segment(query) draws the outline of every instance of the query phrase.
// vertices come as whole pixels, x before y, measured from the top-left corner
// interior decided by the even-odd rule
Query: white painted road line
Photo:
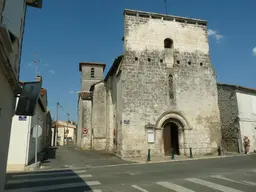
[[[250,185],[255,186],[256,186],[256,182],[250,181],[241,181],[243,182]]]
[[[237,181],[224,177],[220,175],[214,175],[210,177],[220,179],[227,181],[240,184],[244,185],[248,185],[243,182]]]
[[[70,171],[54,172],[49,172],[39,173],[41,172],[36,173],[20,174],[16,175],[12,175],[12,177],[22,177],[37,176],[41,176],[56,175],[60,175],[79,173],[84,173],[88,171],[85,170],[80,170],[76,171]]]
[[[148,192],[148,191],[136,185],[131,185],[132,188],[133,186],[133,188],[138,190],[142,192]]]
[[[92,175],[73,175],[75,176],[71,175],[73,176],[62,176],[58,177],[42,178],[38,178],[22,179],[10,180],[6,183],[9,184],[15,184],[20,183],[33,182],[48,181],[64,180],[67,179],[74,179],[85,178],[92,177]]]
[[[52,190],[63,189],[67,188],[82,187],[91,186],[100,185],[101,183],[97,181],[89,181],[87,182],[70,183],[65,184],[53,185],[45,186],[35,187],[25,188],[9,190],[5,190],[5,192],[38,192]]]
[[[207,181],[195,178],[187,178],[189,179],[184,179],[193,183],[194,183],[208,187],[213,189],[218,190],[222,192],[243,192],[243,191],[228,187],[222,185]]]
[[[165,182],[157,182],[156,184],[160,185],[164,187],[172,190],[178,192],[196,192],[192,190],[179,185],[173,184],[175,183]]]
[[[95,189],[95,190],[92,191],[94,192],[101,192],[103,191],[99,189]],[[86,191],[85,190],[85,192],[86,192]]]

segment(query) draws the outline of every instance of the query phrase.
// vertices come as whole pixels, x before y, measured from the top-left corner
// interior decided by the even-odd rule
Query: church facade
[[[179,155],[189,155],[189,148],[192,148],[194,155],[204,155],[216,153],[221,144],[220,115],[218,104],[216,77],[215,72],[210,60],[207,30],[207,21],[202,20],[131,10],[124,10],[124,22],[125,26],[123,42],[124,51],[122,55],[116,58],[105,79],[103,75],[106,64],[98,63],[80,63],[80,70],[82,74],[82,85],[78,103],[78,129],[77,144],[80,148],[111,151],[123,157],[145,156],[150,148],[152,156],[159,156],[170,155],[172,150]]]

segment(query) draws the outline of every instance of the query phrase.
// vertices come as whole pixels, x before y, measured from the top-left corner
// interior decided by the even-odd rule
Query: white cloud
[[[217,41],[216,42],[220,43],[219,42],[223,37],[224,39],[224,36],[215,30],[209,29],[208,28],[207,34],[208,32],[208,36],[213,38]]]
[[[34,65],[31,63],[29,63],[28,66],[31,67]]]
[[[57,73],[53,70],[48,71],[53,74],[55,74]]]
[[[209,29],[208,29],[207,33],[208,31],[208,36],[211,36],[216,35],[217,32],[213,30]]]
[[[252,51],[253,51],[253,55],[256,56],[256,47],[254,47]]]
[[[72,90],[68,92],[71,94],[77,94],[81,92],[79,91],[74,91]]]

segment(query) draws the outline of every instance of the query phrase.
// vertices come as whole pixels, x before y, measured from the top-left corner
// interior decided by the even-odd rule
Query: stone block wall
[[[82,133],[82,129],[81,130],[81,131],[82,145],[81,145],[83,149],[90,149],[92,148],[91,144],[92,130],[91,121],[92,123],[92,112],[91,114],[92,106],[92,102],[89,100],[83,100],[82,103],[82,128],[88,128],[88,133],[86,134]]]
[[[106,88],[106,150],[109,151],[113,152],[114,148],[114,141],[113,143],[114,138],[113,131],[114,133],[115,121],[115,108],[116,106],[114,102],[115,102],[115,94],[112,92],[116,92],[116,87],[114,83],[113,85],[113,76],[110,76],[107,80],[105,84]]]
[[[239,126],[239,122],[237,118],[238,116],[238,106],[236,94],[235,90],[231,87],[224,86],[220,85],[218,85],[218,101],[220,110],[221,124],[222,138],[222,142],[224,150],[231,152],[238,152],[239,146],[238,139],[240,139],[238,135],[240,133],[238,132]]]
[[[125,14],[125,21],[124,54],[121,78],[122,80],[122,155],[125,156],[145,156],[149,147],[155,152],[151,155],[163,155],[162,127],[156,127],[155,135],[156,139],[155,144],[148,144],[145,126],[148,123],[156,125],[162,115],[166,112],[174,113],[181,112],[188,125],[186,130],[182,132],[184,138],[180,146],[183,152],[188,151],[188,147],[192,147],[196,155],[211,153],[216,151],[220,141],[220,123],[215,72],[210,61],[207,31],[207,27],[203,25],[159,19],[151,18],[154,16],[143,16],[129,15]],[[164,47],[164,40],[170,37],[173,41],[173,66],[169,62],[168,56]],[[169,91],[169,75],[173,75],[174,98],[170,100]]]
[[[92,134],[93,136],[92,123],[92,100],[91,89],[90,91],[91,86],[101,81],[102,81],[105,64],[99,63],[93,63],[88,62],[84,63],[80,63],[79,65],[79,69],[81,72],[81,90],[79,95],[78,112],[78,128],[77,133],[77,145],[79,148],[86,149],[92,149],[93,147],[93,141]],[[83,135],[82,131],[84,127],[88,129],[88,133]],[[93,76],[91,70],[93,67]],[[96,101],[96,107],[98,106]],[[97,90],[96,93],[98,93]]]
[[[104,147],[102,143],[103,141],[101,140],[104,140],[105,145],[106,144],[106,140],[105,142],[107,136],[106,127],[106,90],[105,85],[102,81],[101,83],[99,83],[94,86],[92,104],[92,122],[93,140],[93,148],[96,149],[95,147],[97,146],[98,151],[100,148],[99,148],[101,145],[102,149],[101,147],[102,150],[106,148],[106,145]]]
[[[81,90],[85,91],[89,91],[92,85],[102,80],[103,78],[103,67],[101,65],[97,66],[97,64],[93,65],[87,64],[89,65],[83,65],[82,68],[82,81]],[[92,79],[91,75],[91,71],[92,67],[94,70],[94,76]]]

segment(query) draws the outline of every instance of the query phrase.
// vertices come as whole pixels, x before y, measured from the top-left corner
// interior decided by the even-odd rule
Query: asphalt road
[[[7,191],[19,192],[52,191],[56,192],[60,191],[69,192],[91,191],[100,192],[148,192],[164,192],[168,191],[185,192],[210,192],[214,191],[231,192],[256,192],[256,155],[248,155],[246,156],[240,156],[224,158],[177,162],[149,164],[111,165],[92,166],[89,168],[75,168],[50,171],[41,171],[33,173],[21,173],[9,174],[6,187]]]
[[[104,151],[82,150],[77,149],[75,146],[69,145],[71,146],[58,146],[56,150],[53,148],[49,148],[47,151],[46,160],[42,163],[42,168],[46,169],[49,168],[55,168],[80,167],[102,166],[105,165],[114,165],[128,163],[115,155]]]

